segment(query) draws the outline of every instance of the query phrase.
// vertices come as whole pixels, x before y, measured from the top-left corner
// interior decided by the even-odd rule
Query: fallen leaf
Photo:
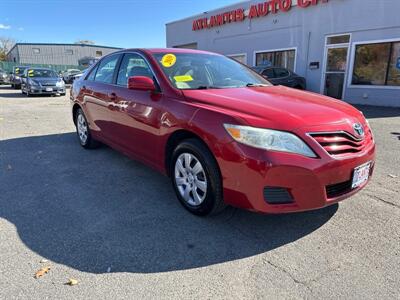
[[[107,273],[110,273],[111,271],[111,267],[108,267],[107,269]]]
[[[7,166],[7,170],[12,170],[12,167],[9,163]]]
[[[68,282],[67,281],[67,285],[73,286],[78,284],[78,280],[70,278]]]
[[[398,176],[392,174],[388,174],[389,177],[393,178],[397,178]]]
[[[50,267],[44,267],[42,268],[38,271],[36,272],[34,277],[37,279],[43,276],[49,272],[50,271]]]

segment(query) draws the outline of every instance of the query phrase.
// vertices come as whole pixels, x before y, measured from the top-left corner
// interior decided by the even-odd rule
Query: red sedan
[[[94,148],[101,142],[151,166],[170,177],[177,196],[184,207],[196,215],[205,215],[218,212],[228,205],[265,213],[283,213],[318,209],[338,202],[360,191],[368,182],[373,171],[375,156],[375,145],[371,129],[361,112],[346,103],[320,95],[280,86],[273,86],[265,79],[241,64],[222,55],[201,51],[178,49],[132,49],[117,52],[104,57],[98,62],[79,80],[75,81],[71,93],[73,119],[76,126],[80,144],[85,148]]]

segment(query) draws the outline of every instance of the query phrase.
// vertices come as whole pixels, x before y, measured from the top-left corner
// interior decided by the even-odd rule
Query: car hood
[[[359,111],[345,102],[321,95],[280,86],[271,86],[267,87],[260,87],[200,90],[181,90],[186,98],[195,105],[209,109],[220,111],[245,120],[250,125],[257,126],[265,126],[292,129],[295,127],[308,127],[326,124],[334,125],[335,124],[360,122],[363,118]]]
[[[32,77],[34,78],[30,78],[34,81],[41,84],[54,84],[59,81],[59,78],[43,77]]]

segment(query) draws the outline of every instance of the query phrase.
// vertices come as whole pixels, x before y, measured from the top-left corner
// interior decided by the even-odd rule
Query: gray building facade
[[[118,50],[121,48],[82,44],[59,44],[37,43],[16,43],[12,49],[9,52],[7,56],[9,61],[24,64],[38,64],[61,65],[73,65],[77,66],[79,64],[79,60],[86,58],[98,58]]]
[[[221,53],[232,57],[250,66],[269,64],[288,68],[306,78],[308,90],[324,94],[356,104],[363,104],[400,107],[400,0],[271,0],[267,1],[245,1],[166,24],[167,47],[175,47],[194,48]]]

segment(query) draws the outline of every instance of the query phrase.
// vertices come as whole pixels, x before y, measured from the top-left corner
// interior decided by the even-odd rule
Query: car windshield
[[[52,70],[44,69],[31,69],[29,70],[28,71],[28,77],[38,77],[49,78],[58,77],[57,73]]]
[[[269,82],[245,66],[239,63],[234,60],[221,55],[197,53],[156,53],[154,56],[171,83],[178,89],[209,89],[213,88],[217,89],[262,86],[271,86]]]

